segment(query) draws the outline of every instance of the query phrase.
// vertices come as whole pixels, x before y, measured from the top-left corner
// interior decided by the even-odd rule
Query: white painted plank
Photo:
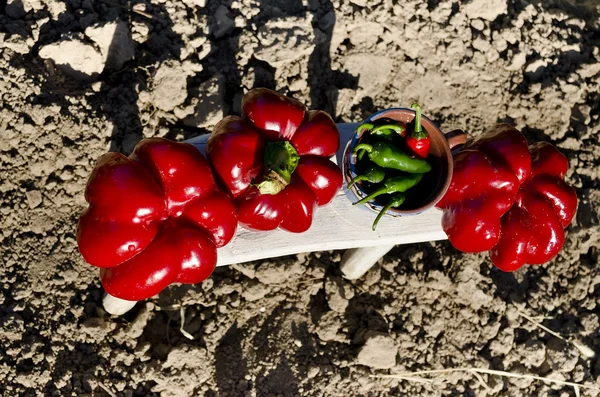
[[[226,265],[305,252],[323,251],[365,247],[384,246],[441,240],[447,238],[441,227],[441,211],[433,209],[418,215],[407,217],[383,217],[375,232],[370,229],[376,214],[362,207],[353,206],[342,190],[331,203],[317,209],[312,226],[307,232],[297,234],[279,230],[264,232],[249,231],[240,227],[231,242],[226,246],[218,250],[218,266]],[[340,148],[335,158],[337,165],[341,164],[343,151],[358,124],[338,124],[340,135]],[[185,141],[192,144],[204,154],[208,134]]]

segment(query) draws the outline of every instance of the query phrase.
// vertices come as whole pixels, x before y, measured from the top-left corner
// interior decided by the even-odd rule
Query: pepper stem
[[[395,194],[391,199],[381,210],[377,216],[372,226],[372,230],[375,231],[379,221],[388,210],[393,207],[397,207],[401,205],[405,200],[406,199],[405,195],[401,194]]]
[[[384,187],[379,188],[369,195],[358,201],[354,203],[353,204],[353,205],[357,205],[364,204],[380,195],[384,194],[389,193],[389,189],[387,187],[383,186]]]
[[[256,186],[262,194],[277,194],[282,190],[290,183],[292,175],[298,164],[300,157],[296,150],[289,141],[278,141],[274,142],[268,142],[265,148],[263,163],[266,171],[263,177],[263,181]]]
[[[364,123],[358,126],[357,131],[360,130],[367,129],[365,130],[370,130],[374,128],[374,125],[370,123]]]
[[[368,178],[368,176],[366,175],[360,175],[351,180],[351,181],[347,186],[347,188],[349,188],[355,184],[360,181],[367,180]]]
[[[364,152],[370,153],[374,150],[373,149],[372,145],[364,143],[363,143],[356,145],[353,151],[354,154],[358,154],[358,160],[362,159]]]
[[[380,133],[384,130],[391,130],[397,133],[398,135],[403,136],[405,135],[405,128],[403,125],[391,124],[386,124],[382,125],[379,125],[374,128],[370,131],[371,134],[380,135]],[[388,135],[385,133],[383,133],[383,135]]]
[[[423,129],[421,123],[422,115],[422,111],[421,106],[417,103],[413,103],[410,108],[415,111],[414,126],[414,132],[410,135],[413,137],[417,139],[422,139],[427,137],[426,133]]]

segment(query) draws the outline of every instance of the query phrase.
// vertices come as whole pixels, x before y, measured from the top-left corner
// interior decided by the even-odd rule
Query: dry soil
[[[600,159],[600,22],[598,1],[452,0],[180,0],[0,0],[0,287],[0,396],[390,396],[575,396],[574,389],[530,380],[485,377],[486,385],[471,374],[457,373],[430,384],[370,377],[393,372],[470,366],[526,373],[600,386],[600,359],[583,357],[578,350],[521,318],[518,309],[600,354],[600,281],[599,256]],[[74,238],[77,216],[84,207],[83,188],[97,156],[110,149],[129,153],[141,137],[162,136],[179,140],[205,133],[224,115],[239,113],[241,95],[254,85],[274,88],[333,114],[338,121],[358,121],[378,110],[418,100],[444,131],[462,127],[474,136],[500,120],[516,124],[530,141],[548,140],[568,155],[571,167],[567,179],[576,188],[581,202],[563,250],[553,262],[506,275],[493,268],[486,255],[463,255],[444,242],[397,247],[360,281],[344,281],[338,269],[342,252],[313,253],[221,268],[206,282],[193,286],[173,286],[118,319],[102,311],[102,291],[97,271],[82,261]],[[581,395],[599,395],[583,388]]]

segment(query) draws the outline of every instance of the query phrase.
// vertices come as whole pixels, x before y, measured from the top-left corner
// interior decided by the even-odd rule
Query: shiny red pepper
[[[127,300],[140,300],[153,296],[173,282],[197,283],[209,277],[215,267],[217,258],[216,248],[225,245],[234,235],[237,225],[237,215],[231,198],[217,187],[208,163],[193,146],[160,138],[142,139],[130,157],[117,153],[106,153],[98,159],[87,183],[85,197],[90,206],[80,215],[77,233],[79,251],[88,263],[101,268],[101,278],[104,289],[113,296]]]
[[[307,111],[306,107],[298,101],[267,89],[260,88],[249,91],[242,99],[242,117],[228,116],[217,124],[207,143],[207,155],[219,179],[235,200],[240,223],[248,228],[258,230],[271,230],[279,227],[292,232],[304,232],[311,226],[314,209],[331,201],[342,186],[342,172],[329,158],[337,152],[339,145],[339,133],[331,117],[323,111]]]
[[[411,105],[411,109],[415,110],[414,127],[413,131],[406,137],[406,145],[414,155],[422,159],[426,159],[428,157],[430,146],[430,139],[426,132],[422,129],[421,120],[422,113],[420,105],[415,103]]]
[[[526,139],[518,130],[508,124],[499,124],[478,137],[467,142],[454,157],[454,171],[449,189],[437,206],[444,211],[442,222],[443,228],[454,247],[464,252],[480,252],[490,250],[490,257],[495,266],[504,271],[514,271],[526,264],[542,264],[556,256],[564,244],[564,231],[574,216],[577,206],[577,197],[574,189],[566,184],[563,179],[568,169],[568,162],[565,156],[549,143],[541,142],[528,146]]]

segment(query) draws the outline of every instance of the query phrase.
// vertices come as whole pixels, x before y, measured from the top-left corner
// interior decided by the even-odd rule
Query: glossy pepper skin
[[[257,230],[270,230],[280,228],[292,232],[304,232],[311,226],[314,209],[330,202],[342,186],[342,172],[329,158],[337,152],[339,145],[339,133],[331,117],[323,111],[309,111],[299,102],[268,89],[258,88],[248,92],[242,99],[242,117],[228,116],[217,124],[207,143],[207,155],[219,180],[235,200],[240,223],[247,228]]]
[[[98,159],[87,183],[84,197],[90,206],[79,217],[77,236],[79,251],[88,263],[101,268],[101,281],[107,293],[126,300],[141,300],[153,296],[173,282],[197,283],[209,277],[216,264],[217,256],[216,249],[226,244],[234,235],[237,225],[237,214],[231,198],[217,187],[208,163],[193,146],[160,138],[149,138],[141,141],[129,157],[116,153],[106,153]]]
[[[499,124],[464,145],[458,154],[454,154],[454,171],[449,189],[437,206],[443,210],[442,226],[454,247],[464,252],[475,252],[490,251],[490,257],[495,266],[504,271],[515,271],[525,264],[543,264],[558,254],[564,243],[564,230],[573,218],[577,208],[577,197],[574,189],[563,182],[568,168],[568,159],[550,144],[545,142],[528,145],[523,135],[511,125]]]
[[[416,104],[411,104],[411,108],[415,111],[414,128],[412,132],[407,136],[406,141],[407,146],[413,154],[422,159],[426,159],[428,157],[430,146],[430,139],[426,132],[423,129],[421,123],[421,118],[422,114],[420,105]]]
[[[354,147],[353,154],[357,154],[359,159],[366,153],[371,161],[380,167],[398,170],[409,173],[426,173],[431,170],[431,166],[426,160],[418,158],[413,158],[392,144],[384,141],[379,141],[372,144],[360,143]]]

